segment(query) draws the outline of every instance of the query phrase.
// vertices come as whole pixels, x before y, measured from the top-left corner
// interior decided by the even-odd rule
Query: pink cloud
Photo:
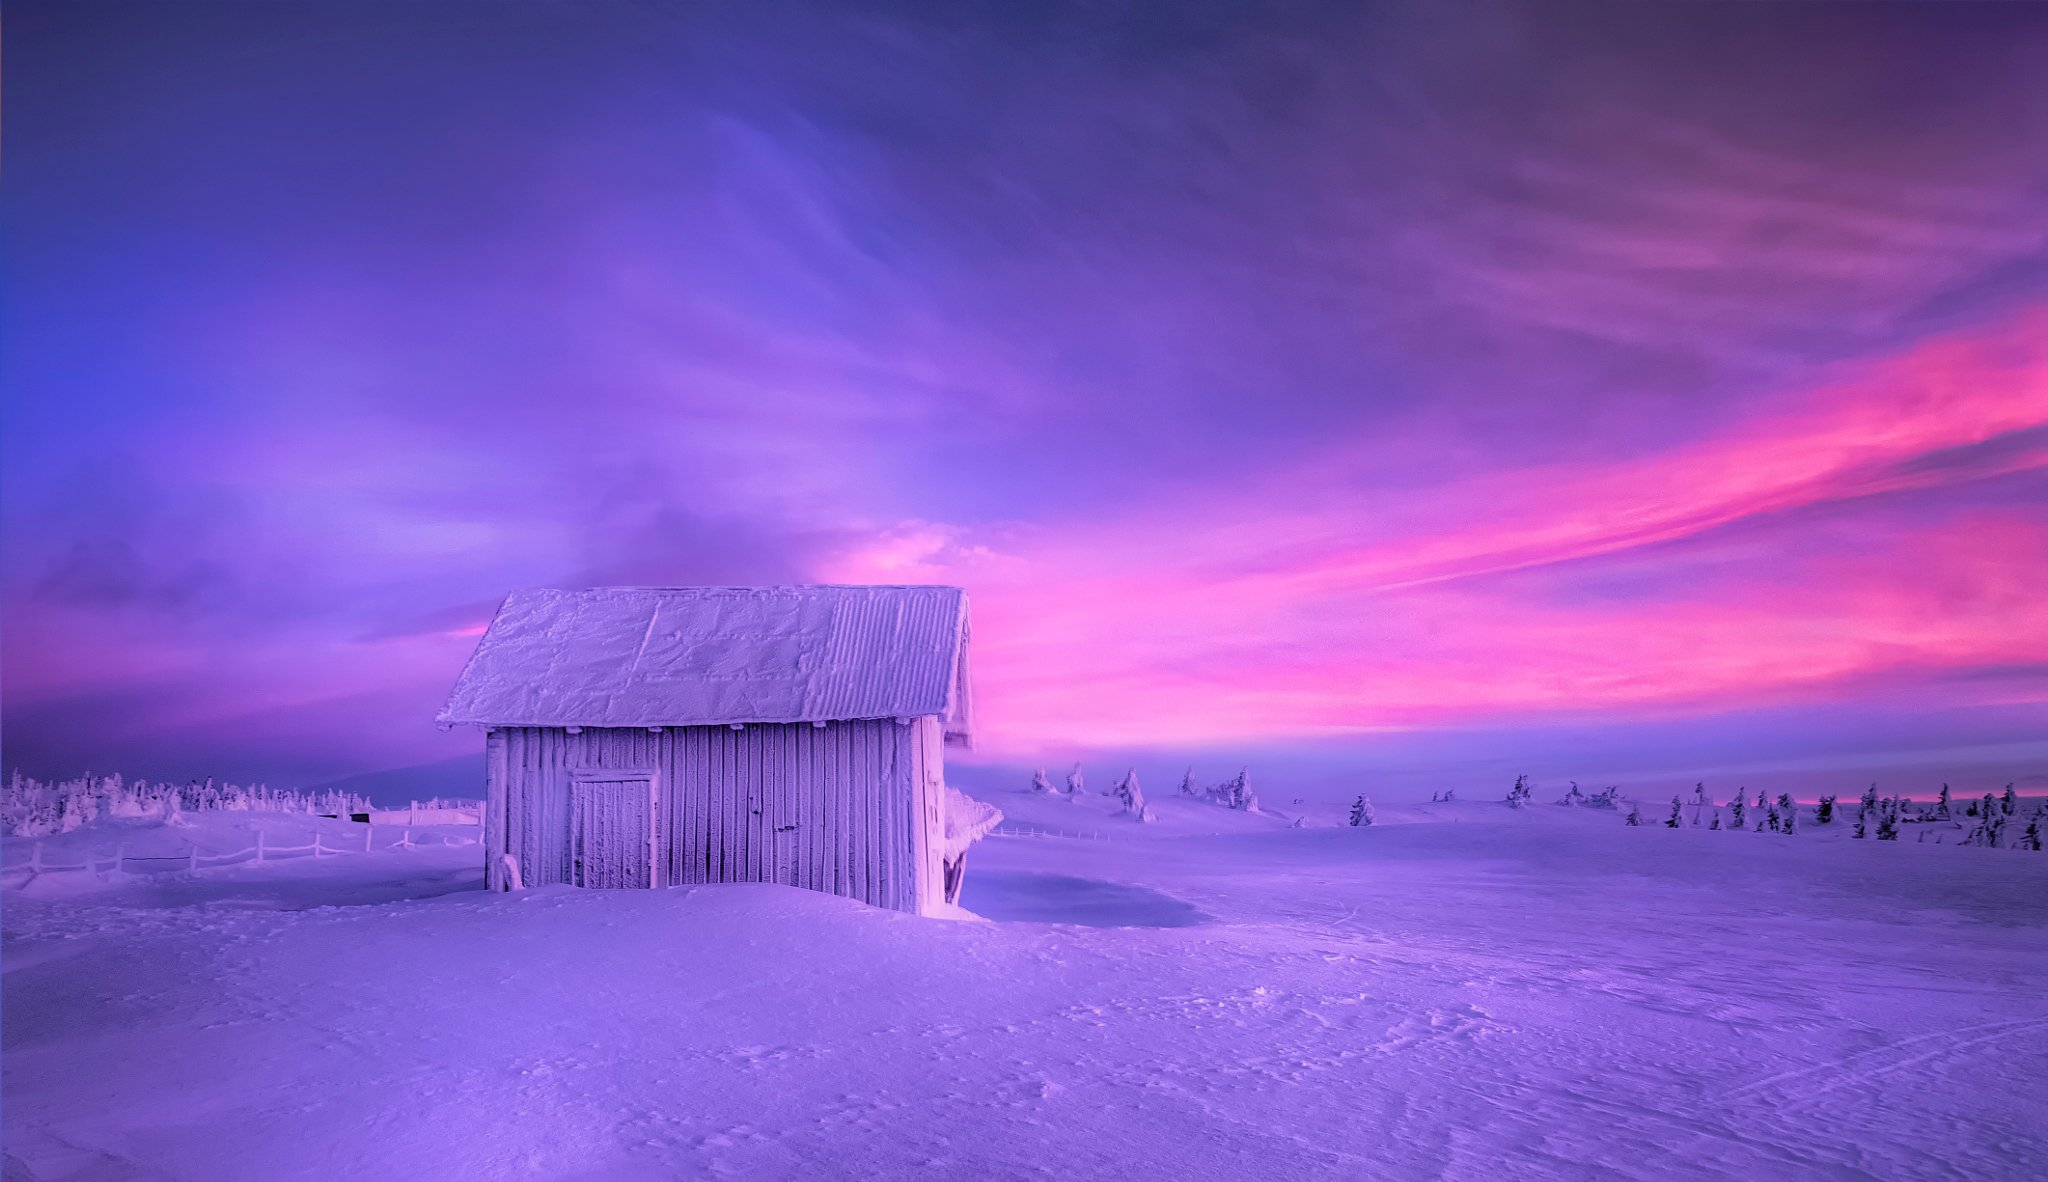
[[[2048,585],[2048,525],[2024,514],[1959,511],[1903,522],[1877,508],[1853,511],[1846,542],[1782,517],[1786,509],[1931,488],[1956,474],[1924,458],[2048,426],[2048,312],[2034,311],[1990,333],[1939,341],[1762,404],[1749,418],[1700,441],[1589,470],[1542,465],[1450,478],[1425,489],[1372,490],[1367,453],[1343,447],[1292,470],[1241,479],[1192,503],[1139,506],[1100,521],[980,532],[913,522],[832,563],[828,578],[960,581],[975,594],[981,699],[995,748],[1052,741],[1179,742],[1439,724],[1536,712],[1824,697],[1885,680],[2048,660],[2048,599],[2027,589]],[[1699,570],[1653,570],[1628,597],[1537,593],[1513,583],[1572,562],[1613,565],[1641,546],[1690,539],[1704,557]],[[1969,472],[1972,477],[2048,466],[2042,441],[2023,436]],[[1770,526],[1762,544],[1716,542],[1707,531],[1747,518]]]

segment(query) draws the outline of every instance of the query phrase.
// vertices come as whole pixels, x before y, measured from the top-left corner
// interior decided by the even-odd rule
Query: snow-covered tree
[[[1882,841],[1898,841],[1898,814],[1895,807],[1886,809],[1881,812],[1878,827],[1876,833],[1876,839]]]
[[[1696,805],[1709,805],[1711,801],[1702,781],[1696,783],[1694,796],[1691,802]]]
[[[1363,827],[1373,825],[1375,818],[1374,808],[1368,798],[1361,794],[1356,799],[1351,809],[1349,823],[1353,827]]]
[[[1235,777],[1216,790],[1216,799],[1227,807],[1240,811],[1257,811],[1257,798],[1250,785],[1248,769],[1244,769]]]
[[[1851,837],[1855,839],[1865,839],[1867,835],[1867,812],[1859,807]]]
[[[2015,795],[2013,782],[2007,784],[2000,799],[2000,807],[2002,814],[2009,816],[2015,813],[2017,805],[2017,799]]]
[[[2031,818],[2017,843],[2019,849],[2039,852],[2043,849],[2042,837],[2039,818]]]
[[[1819,824],[1828,824],[1832,823],[1836,798],[1836,794],[1827,794],[1819,797],[1815,821]]]
[[[1745,827],[1745,800],[1744,795],[1747,789],[1739,789],[1730,802],[1730,809],[1733,829],[1739,831]]]
[[[1084,781],[1081,764],[1076,762],[1066,777],[1067,793],[1075,797],[1081,795],[1084,790]]]
[[[1134,767],[1127,772],[1125,777],[1115,785],[1114,794],[1123,806],[1123,812],[1141,821],[1149,821],[1153,816],[1147,807]]]
[[[1720,810],[1716,807],[1713,811],[1712,821],[1708,827],[1711,830],[1719,830],[1723,827],[1721,821]]]
[[[1191,765],[1186,772],[1180,786],[1180,792],[1183,796],[1192,797],[1200,797],[1200,792],[1197,786],[1195,777]]]
[[[1676,829],[1681,827],[1682,821],[1682,804],[1679,796],[1674,795],[1670,814],[1665,823],[1666,827]]]
[[[1792,835],[1796,832],[1798,813],[1797,805],[1793,805],[1786,810],[1784,814],[1782,832],[1786,835]]]
[[[1577,806],[1585,802],[1586,798],[1579,788],[1575,780],[1570,782],[1569,790],[1557,803],[1561,805]]]
[[[1512,808],[1520,809],[1533,800],[1533,791],[1527,775],[1519,775],[1506,798],[1506,803]]]
[[[1032,784],[1032,791],[1036,793],[1049,794],[1054,792],[1045,768],[1039,768],[1034,773]]]
[[[1630,809],[1625,818],[1625,824],[1629,826],[1640,826],[1642,822],[1639,808],[1636,804],[1632,803]]]
[[[1951,790],[1948,783],[1943,782],[1936,804],[1935,814],[1938,820],[1951,820]]]

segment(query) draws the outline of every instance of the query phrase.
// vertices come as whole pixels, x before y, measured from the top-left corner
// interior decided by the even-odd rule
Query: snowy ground
[[[4,895],[4,1129],[9,1179],[64,1179],[1273,1178],[2048,1178],[2048,854],[1867,841],[1811,826],[1796,836],[1624,827],[1614,813],[1484,803],[1385,809],[1371,830],[1307,827],[1167,798],[1153,827],[1111,817],[1107,799],[1047,799],[997,795],[1015,828],[1108,834],[1110,838],[993,837],[972,854],[966,904],[994,923],[924,921],[781,887],[734,886],[642,892],[481,893],[475,848],[432,847],[108,882],[61,874]],[[239,848],[246,817],[193,817],[218,848]],[[111,830],[67,835],[68,844],[143,840]]]

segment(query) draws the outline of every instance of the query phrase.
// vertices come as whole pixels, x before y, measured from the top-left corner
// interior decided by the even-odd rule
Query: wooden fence
[[[5,876],[20,873],[26,876],[12,885],[20,888],[45,873],[73,872],[127,874],[132,863],[145,863],[142,873],[188,872],[234,864],[263,864],[272,859],[302,856],[320,857],[373,853],[375,829],[365,826],[361,847],[326,845],[324,835],[316,832],[312,843],[290,846],[269,845],[265,831],[258,828],[256,845],[227,853],[202,853],[196,844],[188,844],[187,853],[176,855],[129,855],[125,843],[117,847],[113,856],[104,860],[89,852],[82,864],[52,864],[45,859],[43,841],[34,842],[29,861],[0,868],[0,884],[4,884]],[[405,829],[399,840],[381,848],[410,850],[422,843],[414,843],[410,829]],[[453,840],[444,835],[436,845],[459,846],[479,844],[476,838]]]

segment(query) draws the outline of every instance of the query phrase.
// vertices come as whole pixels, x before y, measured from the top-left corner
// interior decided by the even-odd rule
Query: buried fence
[[[1063,828],[1030,825],[1018,826],[1007,824],[999,824],[989,832],[994,836],[1050,839],[1091,840],[1107,841],[1114,840],[1108,833],[1098,830],[1067,829]]]
[[[73,872],[127,874],[131,863],[155,864],[142,872],[174,873],[182,870],[187,873],[234,864],[263,864],[271,859],[303,856],[320,857],[370,853],[379,848],[374,843],[375,828],[365,827],[361,846],[325,844],[324,834],[316,833],[311,843],[289,846],[269,845],[264,829],[256,830],[256,845],[227,853],[203,853],[197,845],[188,843],[187,853],[170,855],[128,855],[125,842],[117,847],[113,856],[104,858],[88,850],[85,862],[56,864],[45,861],[42,840],[34,842],[28,862],[0,868],[0,879],[15,873],[26,874],[15,886],[23,886],[45,873]],[[410,850],[424,844],[459,846],[480,844],[476,838],[454,839],[445,836],[437,843],[415,843],[410,828],[403,830],[399,839],[380,848]]]

